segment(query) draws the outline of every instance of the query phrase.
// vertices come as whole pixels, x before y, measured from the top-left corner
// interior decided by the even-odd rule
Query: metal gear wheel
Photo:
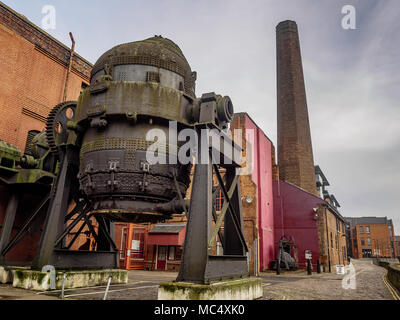
[[[50,112],[47,118],[46,125],[46,136],[48,144],[50,150],[53,154],[58,155],[58,147],[62,144],[67,142],[68,135],[67,126],[67,122],[73,119],[76,110],[77,102],[75,101],[69,101],[58,104],[54,107]]]

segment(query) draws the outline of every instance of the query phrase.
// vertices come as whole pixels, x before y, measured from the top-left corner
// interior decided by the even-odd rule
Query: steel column
[[[68,159],[68,153],[62,158],[60,171],[53,186],[52,194],[54,194],[54,197],[51,202],[48,209],[43,232],[40,242],[39,247],[32,265],[32,268],[36,269],[40,269],[45,265],[49,264],[55,246],[55,242],[57,238],[63,231],[65,223],[64,221],[67,210],[70,197],[70,189],[72,172],[71,172]]]
[[[177,281],[201,283],[208,283],[226,278],[249,276],[246,252],[247,248],[243,234],[243,223],[240,193],[240,189],[234,165],[227,167],[226,187],[219,173],[219,167],[212,164],[212,155],[207,141],[201,141],[208,138],[199,134],[198,147],[198,155],[193,178],[189,212],[182,259]],[[223,212],[229,211],[230,220],[225,217],[224,246],[224,255],[212,255],[209,246],[214,240],[219,230],[221,217],[216,222],[215,231],[211,222],[217,217],[213,213],[214,208],[213,185],[213,166],[224,195],[224,201]],[[209,157],[204,159],[200,156]]]
[[[0,238],[0,254],[7,245],[12,231],[12,227],[13,227],[17,209],[18,207],[18,195],[14,192],[13,192],[7,206],[5,218],[4,220]],[[0,263],[5,261],[5,257],[1,254],[0,255]]]
[[[184,281],[203,282],[208,256],[208,240],[211,235],[213,198],[212,195],[212,167],[211,160],[208,149],[208,144],[206,150],[202,150],[205,146],[202,140],[203,138],[199,131],[198,152],[198,160],[197,158],[194,172],[190,202],[189,216],[186,229],[184,250],[177,280]],[[202,154],[208,157],[208,163],[200,163],[201,155]]]

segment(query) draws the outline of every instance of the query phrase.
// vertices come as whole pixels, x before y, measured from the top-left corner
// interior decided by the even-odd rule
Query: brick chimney
[[[279,179],[290,182],[307,191],[318,196],[316,185],[311,137],[308,113],[300,48],[297,24],[293,21],[283,21],[278,24],[276,28],[277,54],[277,116],[278,138],[278,157]]]

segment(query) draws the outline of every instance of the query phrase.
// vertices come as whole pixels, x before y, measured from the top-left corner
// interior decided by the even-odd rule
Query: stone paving
[[[344,289],[341,282],[345,276],[332,273],[327,273],[307,275],[305,271],[301,270],[293,272],[283,272],[279,276],[272,272],[261,273],[263,285],[263,300],[393,300],[394,298],[382,279],[387,270],[373,264],[370,259],[352,260],[355,269],[356,289]],[[157,290],[159,282],[176,280],[177,273],[173,272],[141,271],[129,271],[128,285],[111,285],[106,299],[111,300],[157,300]],[[0,300],[28,300],[59,299],[61,291],[43,292],[38,292],[13,288],[11,285],[0,285]],[[100,287],[71,289],[65,290],[65,299],[80,300],[100,300],[104,298],[105,286]]]
[[[342,282],[345,276],[332,273],[327,273],[307,275],[305,271],[294,274],[283,273],[279,276],[271,273],[262,273],[264,294],[263,299],[272,300],[393,300],[394,298],[383,281],[383,277],[386,273],[385,269],[372,264],[372,260],[368,259],[353,260],[352,261],[355,268],[355,279],[356,289],[343,289]],[[279,277],[287,279],[292,278],[297,280],[291,281],[285,281],[277,282]]]

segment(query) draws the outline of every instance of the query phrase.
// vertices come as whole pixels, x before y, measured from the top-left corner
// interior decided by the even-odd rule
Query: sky
[[[275,27],[282,20],[295,20],[298,25],[315,164],[319,165],[330,183],[329,192],[334,194],[341,206],[340,211],[343,216],[386,216],[393,219],[396,235],[400,234],[400,209],[397,201],[400,197],[400,62],[398,58],[400,47],[400,4],[398,0],[174,0],[143,1],[129,0],[44,1],[37,0],[2,0],[5,4],[25,16],[38,26],[42,26],[42,7],[51,4],[56,10],[56,27],[45,31],[70,47],[69,31],[73,33],[76,43],[75,51],[93,64],[102,53],[118,44],[141,40],[158,34],[170,39],[180,46],[193,70],[197,71],[196,95],[211,91],[231,97],[236,112],[247,112],[276,146],[277,127],[276,120],[276,48]],[[343,29],[342,24],[344,5],[351,5],[355,7],[356,29]]]

